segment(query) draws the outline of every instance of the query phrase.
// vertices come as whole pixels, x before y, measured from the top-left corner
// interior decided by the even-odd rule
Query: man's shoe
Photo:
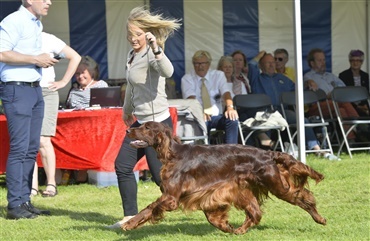
[[[23,206],[24,205],[20,205],[14,208],[8,209],[7,214],[7,219],[20,219],[22,218],[31,219],[35,218],[39,215],[30,212],[24,209]]]
[[[26,202],[21,205],[23,209],[34,214],[39,215],[49,215],[51,214],[49,210],[41,210],[35,207],[31,204],[31,202],[27,201],[29,202]]]

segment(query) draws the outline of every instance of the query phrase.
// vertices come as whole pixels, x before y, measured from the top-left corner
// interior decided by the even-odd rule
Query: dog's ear
[[[171,138],[168,137],[168,131],[166,130],[163,132],[159,132],[157,135],[157,144],[155,147],[156,150],[158,154],[159,159],[163,162],[163,161],[168,159],[170,151],[170,146]]]
[[[170,127],[166,126],[165,129],[165,133],[167,136],[167,137],[171,139],[172,137],[172,129]]]

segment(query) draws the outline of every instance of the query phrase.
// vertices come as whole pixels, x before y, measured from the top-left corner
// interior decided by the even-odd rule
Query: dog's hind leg
[[[124,230],[131,230],[140,227],[148,221],[150,221],[154,223],[162,219],[163,219],[165,210],[166,211],[172,211],[177,209],[178,207],[178,203],[175,198],[175,197],[167,195],[162,195],[161,197],[151,204],[149,205],[144,209],[132,218],[123,224],[121,227]]]
[[[228,233],[232,233],[234,232],[234,228],[229,224],[228,219],[228,212],[230,208],[230,206],[222,206],[215,210],[203,210],[207,219],[209,222],[211,224],[222,231]]]
[[[234,204],[236,208],[241,209],[245,211],[246,217],[242,225],[238,228],[234,230],[234,234],[243,234],[247,232],[250,227],[257,225],[260,221],[262,217],[262,212],[260,208],[260,206],[256,198],[249,189],[244,189],[246,190],[243,190]]]

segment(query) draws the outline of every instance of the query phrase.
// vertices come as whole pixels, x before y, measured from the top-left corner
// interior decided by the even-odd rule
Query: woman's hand
[[[156,59],[158,59],[162,58],[163,54],[163,49],[162,51],[157,42],[157,41],[156,37],[150,32],[146,32],[145,34],[148,42],[149,42],[149,46],[150,46],[154,54]]]
[[[146,33],[145,32],[146,38],[150,46],[151,47],[153,52],[159,51],[158,50],[158,46],[156,38],[151,32],[147,32]]]
[[[131,114],[124,114],[123,119],[124,122],[127,127],[129,127],[133,124],[135,120],[133,115]]]

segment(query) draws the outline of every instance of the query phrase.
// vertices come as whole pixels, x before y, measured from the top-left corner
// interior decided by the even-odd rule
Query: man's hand
[[[229,106],[226,109],[225,113],[224,113],[226,118],[227,118],[234,121],[237,120],[238,120],[239,117],[237,112],[233,107]]]
[[[205,122],[212,120],[211,119],[211,115],[205,114],[204,112],[204,118]]]
[[[41,55],[34,56],[35,64],[37,66],[43,68],[47,68],[53,66],[60,61],[50,56],[49,54],[45,53],[43,54],[39,54]]]
[[[311,90],[315,91],[319,89],[317,83],[313,80],[307,80],[305,83],[306,89],[307,87],[310,91]]]

